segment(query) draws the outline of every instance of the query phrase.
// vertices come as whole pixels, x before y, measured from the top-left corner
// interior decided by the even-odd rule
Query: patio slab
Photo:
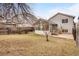
[[[53,37],[64,38],[69,39],[73,39],[73,35],[71,34],[61,34],[57,35],[52,35]]]

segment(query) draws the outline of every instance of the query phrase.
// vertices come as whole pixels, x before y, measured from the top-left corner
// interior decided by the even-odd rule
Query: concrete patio
[[[73,39],[73,35],[71,34],[61,34],[57,35],[51,35],[54,37],[62,38],[69,39]]]

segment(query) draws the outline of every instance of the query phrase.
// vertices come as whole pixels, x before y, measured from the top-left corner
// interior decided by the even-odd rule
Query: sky
[[[75,3],[35,3],[31,4],[31,7],[34,13],[34,15],[38,17],[38,18],[42,18],[47,19],[54,15],[55,13],[60,12],[68,14],[75,16],[78,16],[79,14],[79,4]]]

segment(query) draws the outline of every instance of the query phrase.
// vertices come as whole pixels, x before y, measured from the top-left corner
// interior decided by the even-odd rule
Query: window
[[[62,19],[62,23],[68,23],[68,19]]]
[[[52,24],[52,29],[57,29],[57,27],[58,25],[56,24]]]
[[[68,29],[63,29],[62,32],[67,33],[68,31]]]
[[[52,26],[56,26],[57,28],[57,24],[52,24]]]

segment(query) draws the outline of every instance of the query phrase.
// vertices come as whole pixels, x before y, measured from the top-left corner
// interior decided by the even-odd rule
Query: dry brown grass
[[[69,39],[65,39],[55,38],[51,36],[50,38],[49,36],[49,42],[46,41],[44,36],[33,34],[35,33],[32,33],[28,34],[24,34],[18,35],[20,34],[10,35],[0,35],[0,55],[24,55],[22,56],[28,55],[26,56],[30,55],[34,55],[32,56],[37,55],[51,55],[49,56],[54,55],[79,55],[79,48],[76,47],[75,42],[74,40]]]

